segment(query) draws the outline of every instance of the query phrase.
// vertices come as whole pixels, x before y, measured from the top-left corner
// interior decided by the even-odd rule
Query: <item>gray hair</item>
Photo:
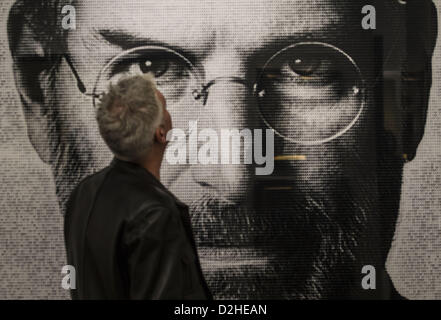
[[[121,159],[130,161],[137,160],[145,156],[150,150],[153,143],[154,133],[163,121],[163,107],[156,93],[156,85],[154,79],[151,75],[139,75],[135,76],[126,76],[120,79],[116,85],[110,84],[108,92],[104,94],[99,103],[96,117],[101,135],[112,152]]]

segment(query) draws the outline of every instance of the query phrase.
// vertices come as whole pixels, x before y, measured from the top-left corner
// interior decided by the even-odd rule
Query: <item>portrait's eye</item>
[[[295,82],[299,85],[308,86],[318,86],[322,88],[324,86],[337,84],[339,75],[344,71],[344,67],[336,57],[330,56],[320,52],[316,52],[312,53],[296,53],[281,60],[280,63],[280,74],[283,79],[288,81]]]
[[[167,52],[157,51],[145,51],[130,54],[126,57],[122,58],[112,67],[111,74],[112,81],[119,76],[124,75],[146,74],[150,73],[155,77],[158,87],[165,86],[169,86],[175,84],[179,87],[180,83],[188,78],[189,74],[188,68],[182,60],[175,56]]]
[[[292,60],[288,61],[288,65],[292,72],[300,76],[306,77],[313,76],[321,65],[322,64],[322,60],[320,58],[312,56],[313,57],[309,57],[305,55],[299,55],[297,56],[292,58]]]
[[[157,59],[148,58],[144,59],[141,59],[138,64],[141,71],[143,74],[151,73],[157,78],[163,76],[168,70],[170,65],[169,61],[162,59],[163,60]]]
[[[278,92],[279,94],[286,95],[299,99],[321,99],[330,101],[339,99],[341,94],[346,94],[348,90],[352,90],[352,82],[357,75],[354,71],[354,65],[343,54],[327,47],[313,45],[290,48],[284,51],[275,57],[266,67],[263,76],[261,86],[266,88],[266,92]]]
[[[143,46],[124,51],[108,62],[101,72],[96,83],[95,92],[105,93],[110,88],[110,84],[114,85],[124,78],[128,79],[132,76],[137,75],[151,74],[154,78],[157,87],[164,97],[166,101],[168,111],[172,116],[175,127],[186,129],[190,120],[192,121],[198,118],[200,110],[200,103],[194,99],[193,91],[202,87],[199,81],[199,76],[191,61],[180,53],[166,47],[152,46]]]

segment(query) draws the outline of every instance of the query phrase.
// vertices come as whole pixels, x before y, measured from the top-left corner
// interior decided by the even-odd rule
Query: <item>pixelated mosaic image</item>
[[[215,299],[398,299],[441,299],[441,55],[439,33],[441,1],[357,0],[208,0],[126,0],[3,0],[0,9],[0,299],[70,299],[70,293],[61,286],[66,258],[62,221],[69,195],[82,179],[108,166],[114,156],[100,136],[95,117],[98,96],[122,75],[152,73],[165,98],[175,128],[182,129],[185,144],[199,138],[194,149],[189,148],[183,158],[163,162],[160,181],[190,208],[191,223],[204,277]],[[253,145],[253,152],[239,157],[237,162],[224,161],[230,154],[219,146],[209,158],[197,154],[203,143],[202,132],[216,133],[227,129],[241,131]],[[375,272],[375,284],[363,282],[366,275]]]

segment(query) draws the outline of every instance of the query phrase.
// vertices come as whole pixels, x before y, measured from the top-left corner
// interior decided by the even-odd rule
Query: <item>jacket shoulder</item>
[[[77,196],[81,193],[90,191],[91,188],[96,188],[97,190],[104,180],[110,168],[107,167],[81,179],[79,183],[74,187],[70,194],[66,203],[66,214],[71,208],[71,206]]]

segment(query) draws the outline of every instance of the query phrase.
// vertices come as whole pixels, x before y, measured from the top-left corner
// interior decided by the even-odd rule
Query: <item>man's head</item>
[[[170,116],[165,106],[166,102],[164,97],[157,89],[152,75],[147,76],[141,76],[125,77],[121,79],[114,85],[110,84],[107,94],[106,92],[98,105],[97,114],[97,120],[100,133],[110,150],[119,158],[124,160],[136,162],[141,161],[147,157],[153,151],[158,152],[157,148],[152,146],[159,146],[161,150],[165,149],[167,132],[171,129],[171,121]]]
[[[139,74],[152,72],[175,120],[189,119],[193,109],[194,71],[200,84],[224,77],[241,81],[218,81],[209,87],[205,103],[199,105],[198,128],[222,129],[267,128],[259,113],[259,98],[250,90],[266,63],[278,52],[298,43],[327,43],[323,48],[338,48],[307,55],[280,55],[273,73],[265,74],[271,92],[276,94],[273,111],[268,115],[289,127],[292,115],[320,114],[323,109],[335,113],[344,104],[336,104],[334,108],[321,97],[348,97],[353,78],[340,76],[346,71],[335,66],[353,66],[352,61],[361,70],[360,97],[356,99],[360,114],[350,129],[334,139],[320,144],[301,144],[277,135],[275,141],[276,163],[274,173],[268,177],[255,177],[253,165],[163,165],[162,177],[166,186],[191,206],[192,222],[204,272],[215,297],[296,298],[345,297],[358,290],[361,266],[369,264],[383,269],[392,238],[397,215],[403,162],[412,158],[423,135],[431,75],[431,58],[436,36],[436,17],[431,1],[408,1],[407,6],[395,0],[378,0],[373,2],[377,10],[377,30],[364,30],[361,26],[363,1],[301,0],[280,1],[224,0],[152,1],[81,0],[73,2],[77,10],[77,30],[61,31],[60,14],[63,1],[18,1],[10,13],[9,32],[17,85],[23,103],[30,139],[41,158],[52,166],[62,207],[73,186],[85,176],[107,165],[112,155],[99,135],[91,100],[80,93],[71,69],[61,55],[67,52],[90,93],[103,67],[116,56],[131,48],[149,46],[112,68],[104,76],[110,79],[121,70]],[[315,101],[316,108],[299,108],[293,101]],[[280,74],[288,74],[296,90],[289,90],[289,82],[276,82]],[[404,89],[394,93],[388,83]],[[300,128],[311,127],[309,123],[295,123]],[[189,70],[188,61],[195,67]]]

